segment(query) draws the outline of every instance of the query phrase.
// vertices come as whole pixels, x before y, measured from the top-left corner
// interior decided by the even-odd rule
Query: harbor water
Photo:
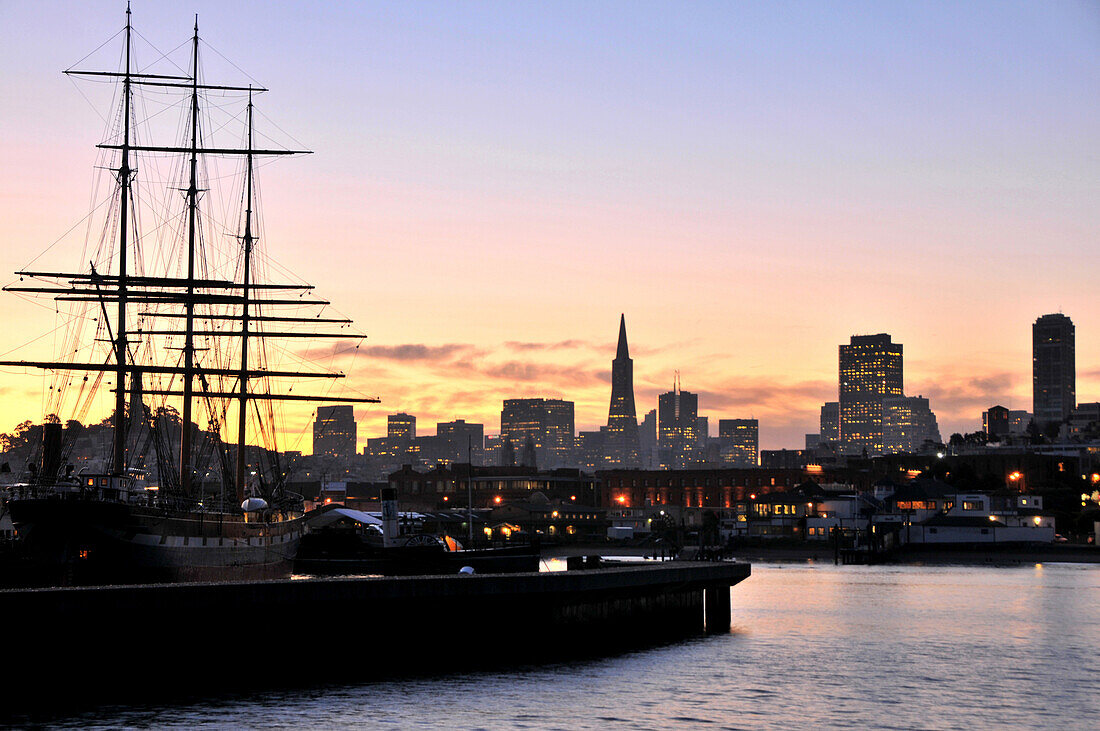
[[[1100,569],[1093,565],[836,567],[829,563],[754,564],[752,577],[733,588],[733,626],[728,634],[704,636],[621,655],[553,665],[468,673],[454,670],[464,652],[506,654],[525,637],[456,637],[434,657],[424,657],[424,674],[387,681],[218,697],[165,706],[110,706],[65,717],[30,719],[61,727],[306,727],[645,729],[668,728],[1097,728],[1100,724]],[[338,635],[366,663],[385,663],[385,658],[371,655],[370,629],[357,629],[351,618]]]

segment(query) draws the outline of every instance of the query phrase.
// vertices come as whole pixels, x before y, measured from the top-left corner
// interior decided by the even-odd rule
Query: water
[[[86,727],[309,727],[645,729],[666,728],[1095,728],[1100,727],[1100,567],[1070,564],[1004,568],[948,566],[835,567],[830,564],[756,564],[753,577],[734,588],[732,632],[598,660],[489,673],[449,674],[447,655],[425,661],[440,670],[432,677],[230,698],[159,708],[133,706],[104,708],[50,724]],[[521,638],[505,637],[478,651],[502,651]]]

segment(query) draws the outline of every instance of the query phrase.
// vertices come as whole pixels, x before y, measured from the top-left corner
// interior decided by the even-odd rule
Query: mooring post
[[[710,585],[704,589],[705,628],[708,633],[724,633],[729,631],[731,626],[731,593],[729,584]]]

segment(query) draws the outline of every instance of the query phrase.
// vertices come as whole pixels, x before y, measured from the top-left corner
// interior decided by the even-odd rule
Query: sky
[[[328,359],[348,372],[346,393],[378,394],[383,403],[357,409],[360,440],[384,434],[386,413],[417,414],[421,434],[454,417],[483,423],[495,434],[502,398],[542,396],[575,400],[578,430],[606,423],[619,316],[626,315],[640,418],[679,375],[716,431],[719,418],[759,418],[761,448],[801,447],[805,433],[816,432],[820,404],[837,398],[838,346],[854,334],[888,333],[904,345],[906,394],[929,397],[943,434],[979,430],[981,411],[995,404],[1031,410],[1030,324],[1043,313],[1064,312],[1075,322],[1078,401],[1100,399],[1100,2],[611,2],[231,3],[133,2],[134,25],[149,46],[166,52],[187,42],[197,12],[204,41],[233,61],[226,83],[261,81],[263,122],[273,137],[315,151],[262,169],[266,252],[333,302],[368,336],[359,349]],[[122,2],[0,2],[0,63],[0,271],[15,271],[40,255],[85,216],[104,123],[92,92],[61,74],[113,36],[125,24]],[[53,311],[5,295],[5,358],[25,358],[50,340],[24,345],[55,327]],[[42,378],[0,369],[0,432],[41,414]],[[284,447],[310,452],[307,408],[290,412]],[[76,255],[65,240],[39,260],[73,267]],[[99,52],[117,60],[118,42]]]

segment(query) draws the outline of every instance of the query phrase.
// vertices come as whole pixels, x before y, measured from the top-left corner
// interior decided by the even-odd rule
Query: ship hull
[[[284,578],[289,577],[303,529],[300,518],[270,523],[245,523],[238,515],[172,512],[149,507],[90,500],[31,499],[11,501],[12,517],[23,543],[23,555],[42,585],[90,585],[190,581],[223,581]]]

